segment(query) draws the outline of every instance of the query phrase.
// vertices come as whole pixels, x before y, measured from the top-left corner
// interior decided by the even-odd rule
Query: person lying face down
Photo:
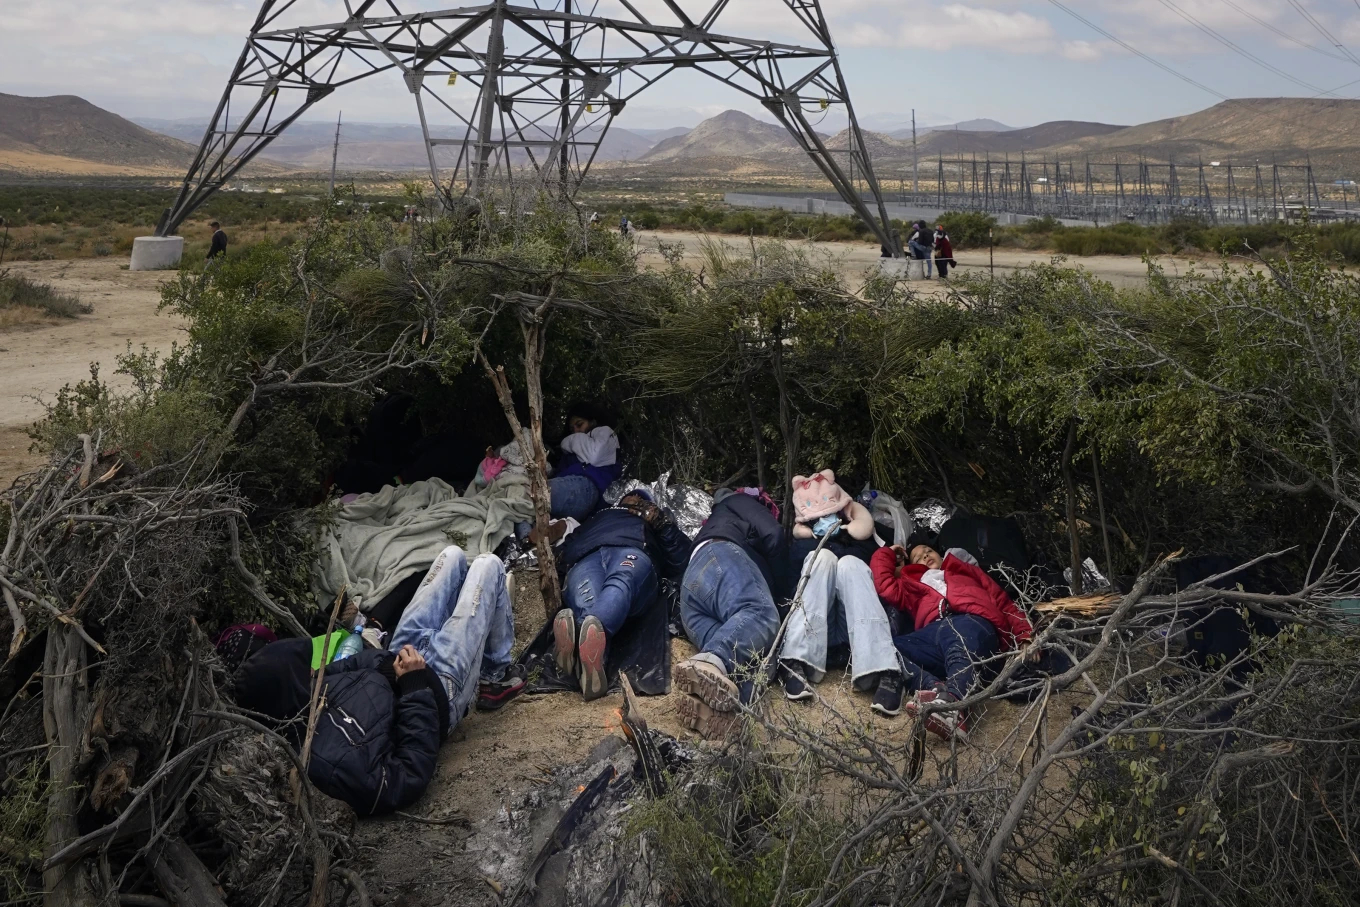
[[[908,682],[916,693],[906,709],[916,715],[925,703],[940,700],[953,703],[966,697],[975,683],[975,665],[981,660],[1019,647],[1031,639],[1034,629],[1025,614],[964,549],[952,548],[942,556],[928,545],[916,545],[909,553],[901,546],[879,549],[870,560],[875,586],[882,599],[913,618],[914,632],[897,636],[893,641],[902,656]],[[967,737],[969,717],[961,710],[931,712],[926,719],[927,728],[941,737]]]
[[[809,477],[795,476],[792,482],[796,524],[794,528],[794,558],[802,556],[801,572],[808,577],[800,608],[790,616],[780,654],[781,675],[786,695],[791,701],[813,698],[806,682],[819,682],[825,675],[829,645],[834,641],[850,643],[852,683],[860,690],[877,689],[870,709],[889,718],[900,713],[903,697],[902,673],[892,637],[891,624],[875,589],[868,559],[879,546],[874,539],[874,522],[867,508],[851,499],[836,482],[834,473],[828,469]],[[819,553],[812,544],[812,540],[832,536]]]
[[[597,699],[607,693],[606,658],[608,642],[630,621],[658,605],[659,577],[679,580],[689,559],[691,544],[670,512],[657,506],[645,489],[626,494],[616,506],[597,511],[562,539],[557,557],[558,570],[564,572],[563,593],[564,606],[553,620],[554,648],[557,668],[561,677],[577,677],[585,700]],[[559,538],[568,521],[556,521],[551,528]]]
[[[452,545],[438,556],[397,626],[388,649],[367,648],[325,666],[323,687],[307,773],[320,792],[348,803],[360,816],[386,813],[408,806],[423,794],[433,775],[439,746],[476,700],[479,709],[498,709],[524,689],[523,675],[508,670],[513,639],[513,621],[502,563],[492,555],[482,555],[469,566],[462,550]],[[289,639],[265,645],[236,671],[236,701],[243,707],[286,722],[295,746],[301,746],[312,690],[313,639]]]
[[[721,737],[733,726],[739,702],[750,699],[752,684],[739,676],[762,658],[774,641],[780,622],[774,599],[786,591],[782,578],[788,555],[784,533],[778,519],[778,509],[760,489],[718,489],[713,510],[697,537],[681,586],[680,609],[685,632],[699,652],[674,668],[676,686],[685,695],[676,708],[686,726],[706,737]]]

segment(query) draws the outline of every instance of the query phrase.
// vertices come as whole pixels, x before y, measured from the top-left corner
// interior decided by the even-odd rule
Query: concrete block
[[[183,254],[184,240],[182,236],[157,237],[135,237],[131,256],[130,271],[178,269]]]

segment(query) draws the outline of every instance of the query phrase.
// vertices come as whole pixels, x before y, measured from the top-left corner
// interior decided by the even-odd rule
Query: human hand
[[[412,671],[423,670],[426,666],[425,660],[414,647],[408,644],[399,651],[394,662],[394,673],[399,678]]]
[[[1024,652],[1023,659],[1026,664],[1036,664],[1042,659],[1043,651],[1041,646],[1031,644]]]
[[[896,561],[899,565],[904,564],[908,561],[908,553],[903,545],[895,544],[890,547],[894,553]]]

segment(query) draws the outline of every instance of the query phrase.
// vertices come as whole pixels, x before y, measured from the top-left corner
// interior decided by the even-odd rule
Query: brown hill
[[[663,140],[639,158],[639,162],[657,162],[716,157],[764,157],[772,153],[799,152],[798,146],[783,126],[763,122],[738,111],[728,110],[701,123],[688,133]]]
[[[930,133],[918,142],[919,153],[933,156],[955,154],[998,154],[1015,153],[1068,144],[1093,137],[1100,137],[1124,131],[1126,127],[1092,122],[1076,121],[1053,121],[1032,127],[996,132],[939,130]],[[910,153],[910,141],[906,152]]]
[[[1259,98],[1228,100],[1194,114],[1151,122],[1067,143],[1053,143],[1051,151],[1064,156],[1134,154],[1157,160],[1203,157],[1250,163],[1256,159],[1301,160],[1309,154],[1315,160],[1360,159],[1360,101],[1347,99]]]
[[[186,143],[154,133],[77,97],[65,96],[34,98],[0,94],[0,155],[14,162],[26,161],[26,169],[42,168],[42,157],[50,156],[63,160],[50,162],[55,172],[71,172],[71,160],[86,161],[97,166],[92,171],[104,171],[109,167],[140,171],[182,171],[196,150]]]

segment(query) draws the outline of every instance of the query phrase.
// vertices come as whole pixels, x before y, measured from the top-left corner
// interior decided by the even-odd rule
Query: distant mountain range
[[[960,155],[1019,155],[1080,160],[1085,157],[1191,161],[1199,158],[1243,164],[1312,162],[1321,166],[1320,179],[1360,175],[1360,100],[1280,98],[1229,100],[1193,114],[1132,126],[1076,121],[1055,121],[1019,129],[991,120],[971,120],[946,127],[918,128],[917,154],[923,160]],[[0,93],[0,175],[180,176],[208,125],[202,120],[143,119],[137,124],[74,96],[30,98]],[[610,170],[642,168],[653,177],[698,176],[726,178],[760,174],[814,175],[815,169],[783,127],[730,109],[689,129],[609,129],[596,160]],[[342,124],[339,166],[348,171],[424,170],[428,162],[417,125],[357,123]],[[268,148],[256,171],[329,168],[335,124],[311,121],[296,123]],[[864,131],[865,143],[876,166],[898,173],[912,161],[910,130]],[[822,139],[833,150],[847,147],[848,135],[845,131]],[[440,163],[452,163],[458,146],[439,146]],[[456,138],[462,133],[442,128],[435,137]]]

